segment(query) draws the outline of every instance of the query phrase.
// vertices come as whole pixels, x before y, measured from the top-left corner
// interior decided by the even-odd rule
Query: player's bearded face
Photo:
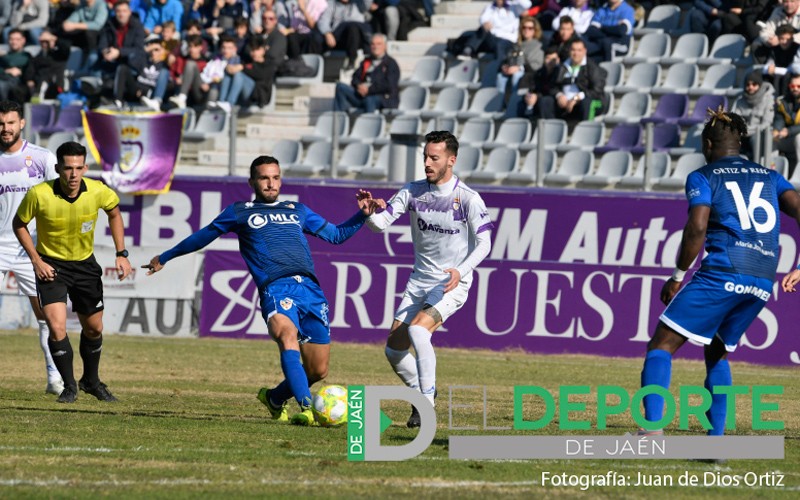
[[[440,184],[449,181],[452,176],[452,167],[456,158],[446,151],[446,145],[443,141],[442,143],[429,143],[425,145],[424,161],[426,180],[432,184]]]
[[[272,203],[276,201],[279,195],[281,184],[280,167],[275,164],[265,164],[257,167],[254,173],[254,177],[249,180],[250,184],[253,188],[256,199],[263,202]]]
[[[9,118],[12,114],[7,115],[0,115],[0,146],[6,149],[12,146],[20,139],[21,131],[20,123],[16,120],[12,120]]]

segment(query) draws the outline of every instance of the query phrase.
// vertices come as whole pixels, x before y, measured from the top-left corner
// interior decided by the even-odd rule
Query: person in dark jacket
[[[129,66],[137,72],[143,68],[147,61],[147,55],[145,51],[145,33],[142,23],[133,15],[128,0],[119,0],[114,7],[114,17],[110,17],[100,33],[98,41],[98,49],[100,56],[95,69],[103,79],[113,81],[117,68],[121,65]]]
[[[368,113],[378,110],[396,108],[399,103],[399,87],[400,71],[398,63],[386,53],[387,45],[386,35],[377,34],[372,37],[370,46],[371,55],[363,60],[356,68],[352,77],[351,85],[347,85],[340,82],[337,82],[333,108],[337,111],[347,111],[352,107]]]
[[[579,121],[588,119],[594,101],[600,102],[594,106],[602,106],[601,112],[606,108],[604,89],[606,78],[606,72],[588,57],[585,43],[581,39],[572,42],[570,56],[560,67],[556,85],[550,89],[550,93],[541,97],[538,104],[542,118],[559,118],[564,119],[572,126]]]
[[[276,65],[268,59],[267,54],[268,50],[263,40],[255,39],[249,41],[248,48],[252,59],[251,63],[232,65],[228,65],[222,82],[219,100],[216,105],[230,113],[232,106],[238,104],[247,104],[252,100],[260,107],[265,106],[270,100],[276,69]]]
[[[776,100],[773,127],[773,140],[774,148],[786,155],[790,166],[787,178],[791,177],[800,158],[800,75],[791,75],[788,86],[788,92]]]
[[[40,34],[39,43],[41,50],[30,62],[26,68],[23,77],[28,89],[29,95],[47,99],[54,99],[63,89],[66,64],[70,54],[71,43],[67,40],[57,37],[49,28],[45,28]]]

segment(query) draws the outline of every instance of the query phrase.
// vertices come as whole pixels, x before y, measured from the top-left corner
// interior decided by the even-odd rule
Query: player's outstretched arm
[[[148,270],[147,275],[151,275],[156,272],[160,271],[168,261],[183,255],[194,252],[203,248],[225,233],[212,223],[189,236],[170,249],[152,258],[149,264],[143,265],[141,267]]]
[[[783,192],[779,198],[779,206],[781,211],[794,218],[800,226],[800,194],[793,189]],[[781,283],[783,291],[790,293],[796,291],[795,286],[800,280],[800,270],[796,269],[786,275],[783,279]]]
[[[371,192],[360,189],[356,195],[359,208],[365,216],[369,216],[376,212],[379,209],[386,209],[386,202],[382,199],[374,199],[371,194]]]
[[[142,265],[141,268],[148,269],[147,276],[151,275],[159,271],[164,267],[160,261],[160,255],[155,255],[151,260],[149,264]]]

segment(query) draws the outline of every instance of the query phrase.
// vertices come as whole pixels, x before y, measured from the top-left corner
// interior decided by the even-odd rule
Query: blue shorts
[[[330,332],[328,320],[329,307],[322,290],[316,282],[306,276],[293,276],[276,280],[260,291],[262,310],[262,315],[267,323],[273,314],[280,313],[290,318],[298,330],[298,339],[299,343],[330,344]]]
[[[695,273],[690,282],[677,293],[660,318],[663,323],[683,336],[706,345],[710,344],[715,334],[724,344],[728,352],[734,352],[740,338],[766,304],[772,293],[773,282],[769,279],[746,275],[714,271],[702,270]]]

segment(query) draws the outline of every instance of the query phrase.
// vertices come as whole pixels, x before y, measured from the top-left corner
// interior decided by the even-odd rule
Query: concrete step
[[[466,30],[461,28],[435,28],[421,27],[414,30],[409,33],[409,41],[419,42],[440,43],[445,43],[447,39],[456,38]],[[474,27],[465,29],[474,29],[477,28],[477,22]]]
[[[209,150],[203,150],[199,152],[198,157],[197,164],[201,166],[229,166],[229,155],[227,151]],[[254,152],[247,152],[237,151],[236,155],[235,166],[236,170],[248,168],[254,157]],[[260,154],[265,154],[268,152],[264,151]]]
[[[460,33],[464,31],[477,29],[480,24],[478,15],[464,15],[460,13],[456,14],[434,14],[431,18],[431,29],[458,29]]]
[[[453,14],[472,15],[477,23],[478,18],[488,3],[484,1],[444,1],[434,7],[436,14]]]
[[[314,127],[313,125],[299,126],[280,126],[276,124],[260,124],[254,123],[247,126],[246,138],[265,140],[263,139],[268,139],[276,141],[282,139],[290,139],[297,140],[303,135],[312,134]]]
[[[302,127],[310,124],[312,120],[308,113],[295,111],[277,111],[268,114],[260,115],[252,115],[246,119],[246,125],[255,124],[264,124],[273,126],[277,128],[286,127]]]
[[[446,47],[445,42],[439,40],[437,43],[408,41],[390,41],[387,45],[387,52],[393,57],[397,59],[404,57],[419,57],[427,55],[442,55]]]

